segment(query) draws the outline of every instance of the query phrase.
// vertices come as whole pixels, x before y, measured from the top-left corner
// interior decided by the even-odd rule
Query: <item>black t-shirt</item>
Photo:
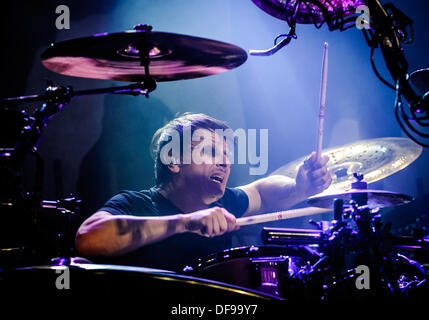
[[[132,252],[116,257],[93,259],[94,262],[103,263],[138,266],[162,269],[176,271],[182,271],[186,265],[192,266],[197,262],[198,258],[203,258],[209,254],[219,252],[231,247],[231,233],[227,233],[221,236],[210,238],[204,237],[197,234],[188,232],[189,233],[177,234],[155,243],[144,246]],[[181,211],[157,191],[153,186],[150,190],[136,191],[122,191],[106,202],[103,207],[99,209],[115,215],[152,216],[163,216],[181,213]],[[212,207],[216,206],[224,208],[237,217],[242,216],[248,207],[249,201],[247,196],[244,191],[236,188],[226,188],[225,192],[223,197],[209,206]]]

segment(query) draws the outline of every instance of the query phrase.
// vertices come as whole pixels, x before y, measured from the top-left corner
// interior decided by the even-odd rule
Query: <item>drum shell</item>
[[[229,249],[200,259],[194,266],[187,266],[184,270],[185,274],[227,283],[240,286],[290,299],[291,292],[295,287],[297,290],[300,285],[299,281],[295,279],[295,276],[301,269],[306,268],[319,259],[318,253],[306,247],[292,246],[253,246],[249,247],[242,247]]]

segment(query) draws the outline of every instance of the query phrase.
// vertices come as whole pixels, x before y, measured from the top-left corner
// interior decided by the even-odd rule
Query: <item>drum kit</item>
[[[261,233],[263,246],[255,246],[230,249],[199,260],[194,266],[187,266],[183,269],[187,274],[234,284],[275,295],[290,301],[300,302],[305,301],[321,302],[354,301],[410,301],[410,299],[422,299],[429,294],[427,279],[429,268],[428,259],[429,239],[422,235],[411,237],[393,235],[390,231],[390,223],[382,220],[382,208],[398,206],[411,202],[413,198],[407,195],[388,191],[367,189],[367,182],[363,181],[363,175],[352,173],[355,181],[351,183],[351,188],[342,192],[338,192],[342,187],[342,180],[334,181],[331,189],[338,191],[310,197],[306,202],[309,207],[245,218],[239,218],[236,223],[243,225],[311,215],[332,211],[335,219],[328,221],[312,222],[317,229],[297,229],[264,227]],[[356,153],[354,157],[346,157],[343,163],[332,157],[327,169],[335,176],[335,169],[361,161],[362,168],[374,177],[401,170],[394,166],[395,161],[381,162],[379,167],[371,172],[364,164],[368,155]],[[368,290],[361,290],[358,284],[359,278],[358,268],[364,266],[372,275],[367,274]],[[279,169],[276,173],[292,171],[297,163],[291,163]],[[343,147],[334,151],[348,153],[360,143],[355,143],[347,147]],[[421,149],[412,155],[411,147],[402,155],[413,158],[419,154]],[[381,147],[383,139],[370,143]],[[369,141],[364,141],[359,145],[367,146]],[[385,145],[386,152],[391,141]],[[407,139],[397,141],[407,143]],[[413,259],[422,259],[420,263]]]
[[[218,41],[183,35],[153,31],[150,25],[138,25],[132,31],[99,34],[52,44],[41,56],[43,66],[55,72],[69,76],[133,82],[124,86],[78,91],[50,83],[44,94],[1,99],[1,153],[0,157],[1,183],[1,209],[5,216],[11,214],[15,215],[7,228],[19,224],[23,232],[11,238],[1,236],[0,285],[3,291],[25,286],[29,289],[47,288],[58,292],[58,270],[67,269],[73,278],[72,289],[85,291],[144,286],[154,299],[168,298],[195,302],[207,301],[213,296],[231,301],[313,301],[326,302],[342,300],[369,301],[373,299],[421,299],[429,294],[429,240],[422,235],[415,237],[394,236],[389,230],[389,224],[382,222],[381,208],[403,205],[414,200],[411,196],[388,191],[367,189],[367,185],[398,172],[416,160],[422,151],[422,147],[406,138],[387,138],[367,140],[322,151],[330,158],[327,167],[333,179],[331,186],[322,193],[308,199],[306,208],[237,219],[237,225],[245,225],[333,212],[334,220],[314,222],[316,229],[263,228],[261,235],[263,245],[229,249],[200,259],[193,266],[185,266],[182,273],[137,267],[92,264],[83,258],[73,257],[68,247],[63,250],[63,255],[50,264],[34,266],[39,248],[33,246],[32,229],[37,223],[37,212],[42,208],[51,208],[65,214],[66,221],[79,210],[80,200],[75,196],[54,201],[42,200],[40,173],[36,179],[35,192],[24,192],[20,182],[20,173],[24,160],[30,155],[37,156],[36,150],[44,129],[51,118],[73,99],[80,96],[107,94],[149,95],[160,81],[173,81],[208,76],[234,69],[246,61],[247,53],[237,46]],[[327,10],[316,1],[311,5],[298,1],[252,1],[267,12],[283,20],[292,11],[297,23],[324,22],[323,17],[328,14],[331,29],[338,26],[338,11]],[[297,159],[272,173],[294,178],[303,159]],[[14,104],[43,101],[43,106],[30,115],[14,110]],[[362,1],[325,1],[333,6],[343,3],[341,19],[348,21],[350,8],[359,5]]]

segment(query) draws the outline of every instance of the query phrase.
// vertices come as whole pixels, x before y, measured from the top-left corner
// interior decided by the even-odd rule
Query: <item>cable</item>
[[[422,146],[423,147],[429,147],[429,144],[426,144],[420,141],[419,141],[413,136],[409,133],[407,129],[400,120],[398,113],[398,109],[399,107],[397,104],[395,107],[395,116],[397,120],[398,123],[405,134],[412,140],[416,143]]]
[[[277,45],[277,42],[279,38],[284,37],[290,38],[297,39],[297,35],[295,33],[291,35],[287,34],[281,34],[276,37],[274,41],[274,45]]]
[[[371,64],[374,71],[377,77],[386,85],[393,90],[397,91],[396,90],[396,88],[381,76],[378,71],[375,65],[374,59],[374,55],[375,47],[372,47],[371,50],[370,56],[371,60]]]
[[[403,108],[403,104],[400,97],[400,93],[399,86],[397,91],[396,89],[395,106],[395,116],[397,121],[401,128],[409,138],[415,142],[423,147],[429,147],[429,144],[424,143],[418,140],[411,134],[407,128],[407,127],[410,129],[419,136],[423,138],[429,138],[429,135],[423,133],[416,130],[410,122],[409,123],[408,117]],[[401,113],[403,121],[402,123],[400,116],[400,113]],[[404,124],[404,122],[407,126],[406,128]]]

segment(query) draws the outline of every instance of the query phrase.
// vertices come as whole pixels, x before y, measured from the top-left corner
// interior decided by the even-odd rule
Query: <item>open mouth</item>
[[[215,182],[218,183],[222,183],[224,179],[222,176],[218,175],[213,175],[209,177],[211,178],[210,179]]]

